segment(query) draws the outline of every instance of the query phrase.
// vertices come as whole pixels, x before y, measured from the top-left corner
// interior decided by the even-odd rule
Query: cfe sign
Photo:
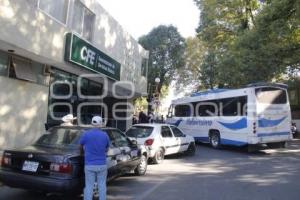
[[[72,33],[68,33],[66,37],[65,60],[72,63],[88,69],[97,73],[105,74],[107,77],[120,81],[120,72],[121,64],[116,61],[89,43],[82,39]]]
[[[81,50],[80,56],[81,60],[83,60],[87,63],[91,65],[94,65],[95,61],[96,57],[95,59],[96,53],[90,49],[88,49],[88,48],[84,46]]]

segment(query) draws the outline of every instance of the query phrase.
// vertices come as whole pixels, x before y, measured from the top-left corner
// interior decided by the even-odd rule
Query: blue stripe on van
[[[224,145],[240,146],[243,146],[248,144],[245,142],[238,141],[225,139],[221,139],[221,144]],[[198,142],[205,142],[205,143],[209,142],[209,138],[207,137],[194,137],[195,141]]]
[[[286,136],[290,135],[290,132],[273,132],[271,133],[259,133],[258,132],[257,137],[263,137],[278,136]]]
[[[175,121],[177,122],[172,123],[168,123],[168,124],[173,125],[177,127],[178,127],[183,120],[181,119],[179,120]]]
[[[226,145],[240,146],[244,146],[248,144],[247,142],[235,141],[236,140],[221,139],[221,144]]]
[[[209,138],[207,137],[194,137],[195,141],[198,142],[209,142]]]
[[[258,120],[258,123],[259,127],[264,128],[269,127],[273,127],[278,125],[286,119],[287,118],[286,116],[277,120],[271,120],[262,118]]]
[[[225,127],[232,130],[238,130],[242,129],[247,128],[247,120],[246,118],[242,118],[242,119],[232,123],[226,123],[218,121],[218,123],[219,123]]]

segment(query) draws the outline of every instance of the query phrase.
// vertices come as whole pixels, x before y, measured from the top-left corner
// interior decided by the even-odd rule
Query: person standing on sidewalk
[[[106,183],[107,175],[106,154],[109,147],[110,141],[107,133],[101,130],[100,127],[103,127],[103,122],[101,117],[97,116],[92,118],[92,123],[91,123],[94,128],[85,131],[80,139],[81,150],[84,152],[85,164],[84,171],[85,169],[85,181],[84,196],[84,200],[93,200],[93,194],[94,184],[97,180],[99,195],[99,200],[106,200]]]

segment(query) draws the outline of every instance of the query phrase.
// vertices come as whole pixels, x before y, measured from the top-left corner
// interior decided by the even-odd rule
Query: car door
[[[120,165],[121,164],[118,160],[121,154],[121,152],[120,148],[116,146],[115,141],[115,139],[113,133],[112,134],[111,130],[105,130],[105,132],[107,132],[110,139],[110,145],[109,149],[107,153],[107,158],[108,174],[108,178],[112,178],[117,176],[121,174],[122,173]]]
[[[180,146],[179,145],[179,141],[174,137],[172,132],[169,126],[162,126],[161,128],[161,132],[162,140],[165,150],[165,155],[173,154],[178,152]]]
[[[171,126],[171,130],[172,130],[174,136],[178,142],[180,146],[179,147],[179,152],[182,152],[187,150],[189,145],[189,141],[188,143],[187,138],[185,134],[183,134],[183,132],[181,130],[174,126]]]
[[[132,149],[131,146],[130,141],[126,138],[124,134],[119,131],[120,130],[114,129],[116,130],[111,130],[111,132],[114,138],[114,144],[120,149],[121,153],[117,158],[118,166],[122,173],[126,173],[132,170],[133,167],[136,166],[136,163],[138,159],[138,153],[137,149]]]

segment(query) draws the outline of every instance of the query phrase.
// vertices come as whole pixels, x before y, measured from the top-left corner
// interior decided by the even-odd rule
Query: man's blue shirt
[[[91,129],[84,132],[80,139],[80,144],[84,147],[85,165],[106,165],[106,152],[109,146],[110,141],[108,136],[106,132],[99,130],[101,129],[93,128],[95,129]]]

